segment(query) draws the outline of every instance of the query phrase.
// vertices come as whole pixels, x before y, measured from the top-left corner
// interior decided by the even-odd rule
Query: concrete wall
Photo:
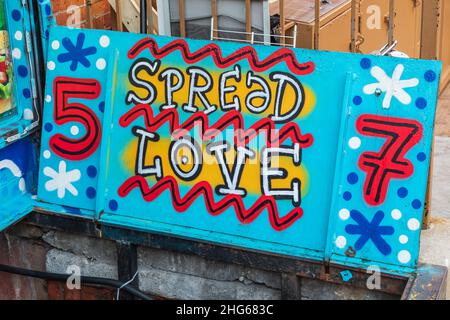
[[[137,281],[140,290],[159,297],[173,299],[230,299],[235,300],[258,299],[281,299],[281,274],[205,259],[197,256],[143,247],[137,247],[138,273]],[[118,279],[117,242],[38,228],[21,223],[0,234],[0,263],[36,270],[44,270],[57,273],[66,273],[68,266],[79,266],[82,275]],[[88,287],[83,286],[81,290],[68,290],[64,284],[16,276],[0,272],[0,299],[115,299],[116,290]],[[387,295],[340,285],[333,285],[315,280],[301,279],[301,295],[303,299],[387,299],[396,298]]]

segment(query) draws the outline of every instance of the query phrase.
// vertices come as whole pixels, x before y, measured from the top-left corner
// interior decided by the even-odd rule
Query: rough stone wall
[[[137,281],[140,290],[158,297],[172,299],[226,299],[235,300],[258,299],[281,299],[281,274],[209,260],[193,255],[145,247],[138,247],[138,272]],[[0,234],[0,263],[31,269],[66,274],[69,266],[76,266],[80,268],[82,275],[118,279],[117,243],[113,241],[43,229],[21,223]],[[111,300],[115,298],[116,290],[82,286],[81,290],[68,290],[63,283],[33,279],[7,274],[0,272],[0,299],[67,299],[71,300],[88,299],[102,299]],[[301,295],[303,299],[392,299],[397,297],[341,285],[334,285],[310,279],[301,279]]]
[[[280,299],[280,278],[278,274],[227,264],[211,261],[194,256],[147,248],[138,248],[138,279],[139,287],[142,291],[166,298],[183,299]],[[116,242],[42,229],[23,224],[19,224],[0,234],[0,263],[36,270],[40,270],[58,273],[66,273],[68,266],[80,266],[82,275],[118,279]],[[63,284],[21,277],[0,272],[0,299],[111,299],[115,297],[115,291],[100,289],[96,292],[91,288],[84,288],[79,292],[72,292],[64,288]]]

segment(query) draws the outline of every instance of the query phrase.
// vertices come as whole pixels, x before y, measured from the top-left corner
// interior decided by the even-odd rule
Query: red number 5
[[[101,138],[101,126],[100,121],[95,113],[85,105],[75,102],[69,102],[69,99],[87,99],[92,100],[98,98],[101,90],[100,84],[97,80],[69,78],[65,77],[57,77],[54,82],[54,120],[57,125],[63,125],[70,122],[76,122],[84,125],[86,132],[83,137],[76,139],[67,137],[61,134],[54,135],[50,140],[50,147],[55,153],[64,158],[70,160],[80,160],[85,159],[94,153],[98,148]]]

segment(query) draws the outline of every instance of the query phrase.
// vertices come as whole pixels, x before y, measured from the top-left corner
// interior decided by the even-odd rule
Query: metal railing
[[[230,30],[214,28],[215,25],[214,20],[214,16],[211,19],[211,25],[210,40],[232,41],[253,44],[274,45],[271,41],[267,41],[255,40],[255,37],[269,38],[277,38],[285,41],[274,44],[288,47],[296,48],[297,30],[297,25],[294,26],[293,36],[279,35],[273,34],[269,34],[257,32],[253,32]],[[224,33],[238,35],[246,35],[245,39],[237,38],[221,37],[217,35],[220,33]],[[287,40],[292,40],[292,44],[287,44]]]

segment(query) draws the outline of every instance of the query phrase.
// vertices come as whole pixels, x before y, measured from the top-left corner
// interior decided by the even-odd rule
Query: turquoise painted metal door
[[[39,109],[36,68],[35,60],[40,53],[35,51],[33,45],[40,36],[37,32],[35,14],[40,17],[40,21],[48,21],[43,17],[51,14],[51,8],[48,1],[40,1],[36,7],[26,1],[8,0],[0,0],[0,232],[22,218],[33,209],[33,195],[36,191],[37,154],[36,156],[37,140],[32,137],[39,125]],[[47,23],[42,23],[41,27],[44,46],[45,42]],[[35,13],[32,8],[36,9],[40,12]]]

